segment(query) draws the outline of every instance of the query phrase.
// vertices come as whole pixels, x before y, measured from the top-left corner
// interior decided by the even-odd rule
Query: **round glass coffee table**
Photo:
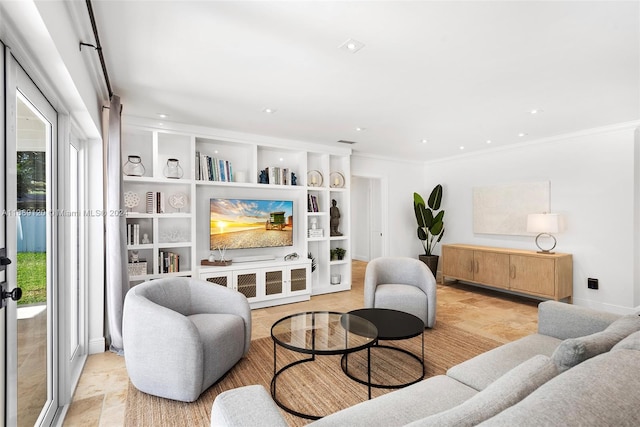
[[[401,388],[415,383],[423,379],[425,375],[424,356],[424,331],[425,327],[424,323],[420,318],[408,313],[396,310],[380,308],[365,308],[351,311],[350,310],[349,314],[358,316],[369,321],[375,325],[378,331],[378,339],[372,348],[384,348],[389,350],[403,353],[416,360],[419,364],[421,368],[421,372],[413,379],[407,382],[400,384],[385,384],[371,383],[370,354],[370,348],[367,356],[369,365],[366,379],[359,378],[349,372],[348,365],[348,357],[345,353],[341,360],[342,368],[346,375],[357,382],[378,388],[390,389]],[[378,343],[381,341],[392,341],[408,339],[419,335],[421,335],[421,355],[419,356],[405,349]]]
[[[316,355],[344,355],[356,351],[367,350],[377,342],[377,328],[373,323],[353,314],[325,311],[313,311],[294,314],[278,320],[271,328],[271,335],[274,345],[274,373],[271,383],[271,394],[275,402],[284,410],[294,415],[313,420],[321,418],[321,416],[303,413],[295,410],[281,402],[277,394],[277,384],[279,375],[296,365],[315,360]],[[294,361],[277,370],[277,346],[296,352],[310,355],[310,357]],[[371,398],[370,366],[368,366],[369,374],[368,398]]]

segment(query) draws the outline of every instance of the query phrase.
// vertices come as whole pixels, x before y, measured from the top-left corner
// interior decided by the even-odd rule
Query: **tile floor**
[[[537,301],[448,281],[446,285],[439,284],[437,291],[437,319],[452,324],[467,331],[505,343],[535,332],[537,328]],[[124,424],[124,417],[128,380],[123,358],[111,352],[91,355],[88,359],[63,426],[120,426]],[[270,336],[271,325],[280,318],[286,315],[301,311],[312,310],[324,310],[347,311],[363,306],[363,281],[366,262],[353,261],[352,291],[316,296],[305,302],[253,310],[252,315],[252,339]]]

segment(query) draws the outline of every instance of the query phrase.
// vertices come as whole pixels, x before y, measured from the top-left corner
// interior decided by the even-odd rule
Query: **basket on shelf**
[[[128,272],[129,276],[139,276],[147,274],[147,262],[145,261],[140,261],[138,262],[128,263]]]

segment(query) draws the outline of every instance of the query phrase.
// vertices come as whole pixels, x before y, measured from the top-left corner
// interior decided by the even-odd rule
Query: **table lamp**
[[[535,238],[536,246],[541,250],[537,253],[552,254],[557,242],[556,238],[550,233],[557,233],[559,230],[559,225],[560,219],[558,214],[546,213],[540,214],[529,214],[527,218],[527,231],[540,233]],[[547,249],[542,248],[539,243],[539,240],[541,236],[550,237],[553,241],[553,245]]]

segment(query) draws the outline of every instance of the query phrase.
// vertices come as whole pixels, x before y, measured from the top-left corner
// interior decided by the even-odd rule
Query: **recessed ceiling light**
[[[355,130],[359,132],[365,131],[367,129],[363,127],[356,127]]]
[[[466,148],[464,146],[460,146],[459,148],[460,150],[464,150]]]
[[[420,141],[424,144],[425,144],[429,141],[427,139],[423,139]]]
[[[365,46],[364,43],[358,41],[354,39],[350,38],[343,43],[339,46],[339,49],[352,53],[356,53],[357,52]]]
[[[164,113],[157,113],[158,117],[162,118],[165,119],[163,118],[167,118],[170,116]]]
[[[543,110],[539,109],[533,109],[528,112],[533,115],[538,114],[543,112]]]
[[[159,126],[163,126],[165,124],[161,122],[158,123]]]
[[[493,142],[490,140],[486,140],[486,144],[490,144]]]
[[[272,114],[276,112],[277,110],[273,108],[266,107],[261,111],[265,112],[263,113]]]
[[[527,134],[522,132],[518,134],[518,137],[523,137],[527,135]]]

